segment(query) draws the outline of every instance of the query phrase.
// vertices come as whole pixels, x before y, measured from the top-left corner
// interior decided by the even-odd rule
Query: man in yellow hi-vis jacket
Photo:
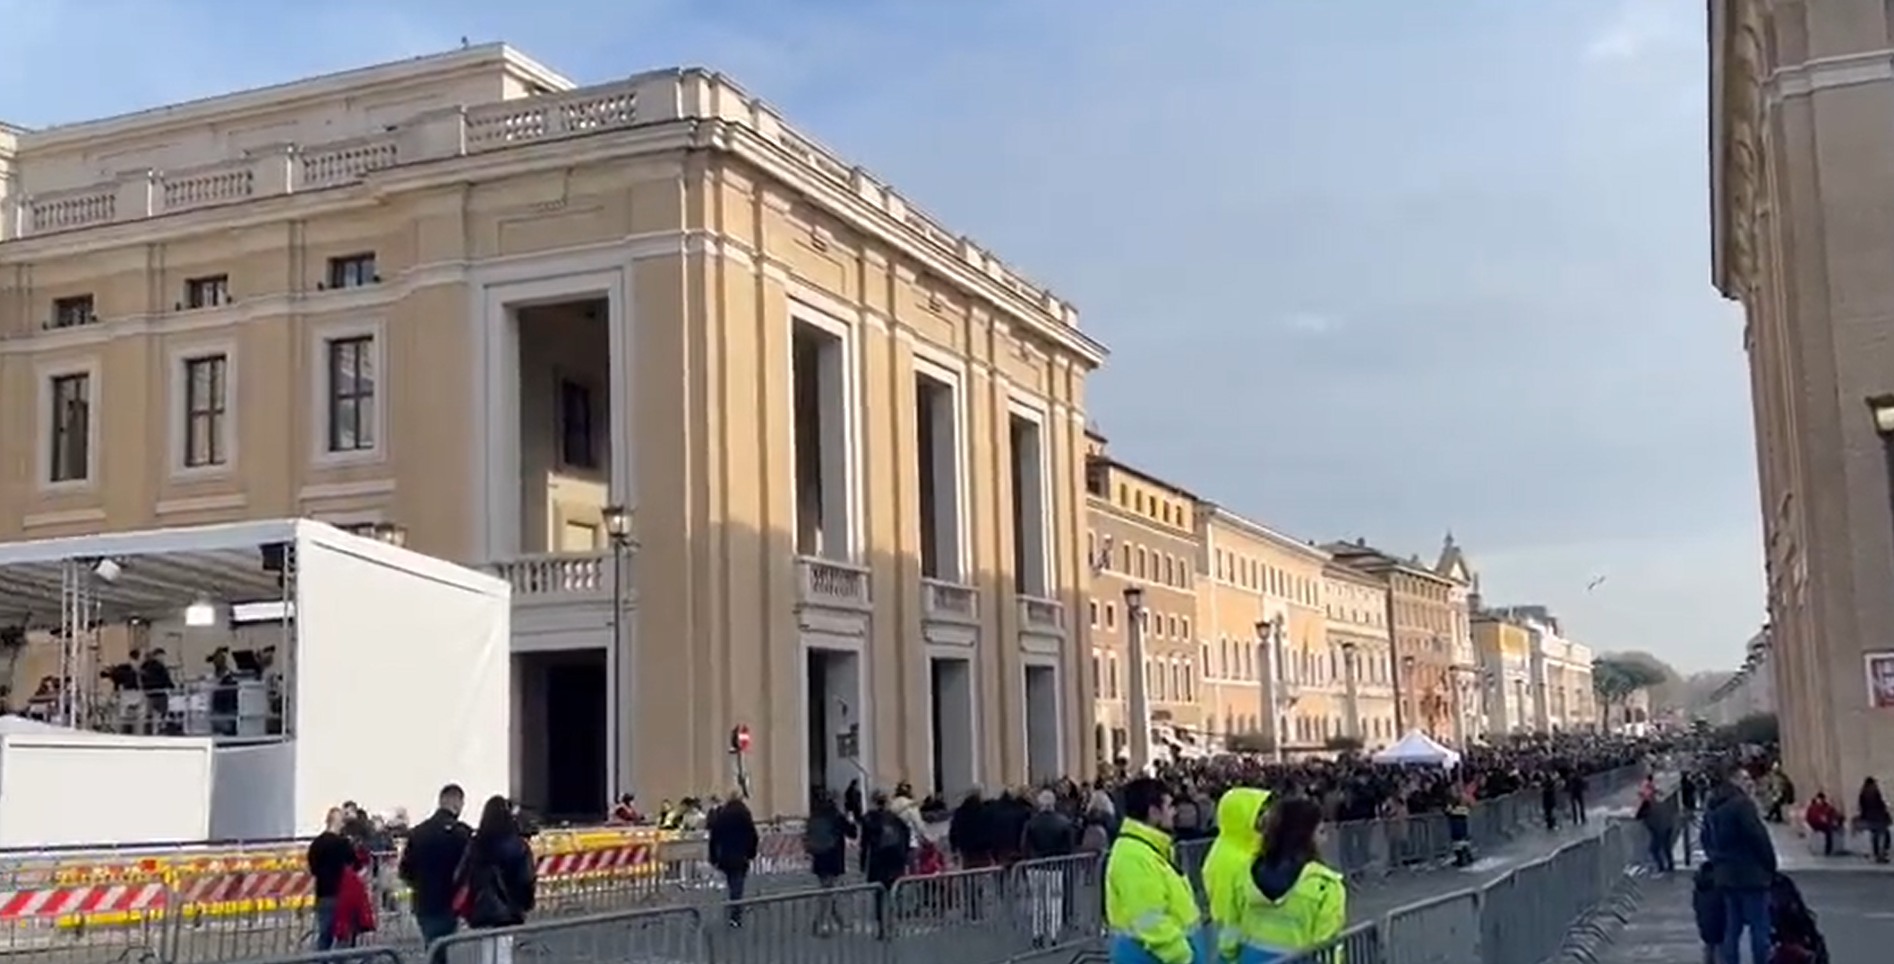
[[[1111,964],[1208,964],[1199,911],[1190,885],[1177,867],[1170,829],[1172,800],[1163,784],[1151,778],[1138,778],[1123,789],[1124,819],[1108,857],[1106,869],[1106,915],[1111,934],[1109,944]]]
[[[1240,920],[1251,866],[1260,855],[1262,839],[1260,821],[1271,799],[1269,791],[1246,787],[1227,790],[1219,801],[1217,809],[1217,836],[1203,864],[1202,878],[1209,921],[1214,930],[1218,955],[1223,961],[1235,961],[1241,942]]]

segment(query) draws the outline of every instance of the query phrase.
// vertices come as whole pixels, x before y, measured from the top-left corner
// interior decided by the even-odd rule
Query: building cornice
[[[103,142],[175,128],[222,123],[265,112],[276,113],[316,101],[359,92],[418,84],[485,68],[501,67],[553,91],[573,90],[574,82],[504,43],[493,43],[396,62],[320,75],[295,81],[183,102],[100,119],[24,131],[23,150],[59,150],[90,142]]]
[[[1198,509],[1213,525],[1220,523],[1239,533],[1265,542],[1314,562],[1325,564],[1332,560],[1332,556],[1326,552],[1267,526],[1237,514],[1216,503],[1203,501]]]
[[[1741,299],[1756,286],[1758,266],[1755,217],[1761,193],[1763,80],[1768,69],[1762,37],[1765,13],[1756,0],[1711,0],[1709,7],[1709,145],[1711,200],[1712,283],[1725,297]]]

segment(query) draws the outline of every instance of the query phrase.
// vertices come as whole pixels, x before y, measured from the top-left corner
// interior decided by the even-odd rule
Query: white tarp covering
[[[214,772],[212,747],[209,738],[118,735],[75,730],[14,716],[0,717],[0,848],[203,840],[210,832]]]
[[[350,799],[373,811],[429,812],[441,786],[452,781],[464,786],[474,807],[487,795],[508,793],[510,778],[511,715],[510,586],[496,577],[317,523],[302,523],[297,546],[297,647],[292,671],[294,738],[293,826],[283,827],[285,835],[319,832],[326,810]]]
[[[1428,765],[1449,768],[1457,765],[1461,759],[1459,753],[1441,744],[1416,729],[1394,744],[1374,754],[1371,759],[1378,764]]]

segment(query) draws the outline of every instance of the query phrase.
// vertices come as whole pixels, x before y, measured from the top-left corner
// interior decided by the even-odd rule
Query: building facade
[[[1511,621],[1524,628],[1530,637],[1530,714],[1532,731],[1544,733],[1569,732],[1589,732],[1597,729],[1601,721],[1593,680],[1592,666],[1595,658],[1592,648],[1565,637],[1560,621],[1547,607],[1540,605],[1518,605],[1494,610],[1490,615],[1496,618]]]
[[[1310,754],[1325,750],[1331,741],[1343,736],[1344,687],[1338,657],[1329,644],[1323,597],[1323,571],[1329,557],[1316,547],[1241,516],[1221,506],[1205,505],[1200,514],[1201,559],[1210,593],[1203,597],[1204,647],[1214,680],[1209,691],[1227,734],[1254,734],[1265,744],[1289,754]]]
[[[1801,786],[1851,787],[1894,770],[1894,714],[1876,694],[1868,669],[1887,660],[1894,632],[1894,491],[1894,343],[1887,336],[1894,279],[1883,267],[1894,255],[1894,222],[1861,213],[1881,210],[1894,196],[1886,171],[1894,161],[1894,68],[1890,67],[1894,12],[1880,0],[1825,0],[1819,3],[1718,0],[1710,4],[1710,97],[1713,284],[1743,306],[1755,422],[1774,672],[1785,768]]]
[[[1083,540],[1085,378],[1104,358],[1068,306],[810,139],[719,74],[673,69],[588,88],[497,44],[49,130],[0,134],[0,540],[288,516],[399,526],[414,549],[492,569],[513,583],[518,795],[548,812],[595,810],[619,788],[668,798],[730,785],[729,732],[751,726],[750,777],[767,812],[801,812],[810,783],[914,781],[950,788],[1082,771],[1093,709],[1084,620],[1067,618],[1088,600]]]
[[[1472,612],[1479,604],[1478,578],[1452,534],[1447,533],[1434,571],[1448,580],[1447,615],[1448,619],[1449,673],[1453,705],[1452,711],[1455,738],[1462,746],[1467,740],[1484,738],[1488,730],[1488,699],[1490,682],[1482,672],[1472,635]]]
[[[1091,750],[1097,759],[1146,765],[1154,754],[1161,758],[1199,748],[1207,725],[1202,689],[1203,680],[1193,621],[1197,618],[1196,535],[1196,498],[1187,491],[1111,458],[1102,435],[1087,435],[1086,547],[1092,573],[1087,622],[1091,628],[1091,675],[1096,707]],[[1134,619],[1142,651],[1142,680],[1131,652]],[[1140,728],[1149,742],[1139,743]]]
[[[1360,541],[1331,543],[1324,547],[1336,560],[1378,578],[1388,587],[1390,628],[1396,657],[1397,723],[1403,732],[1419,730],[1440,741],[1454,741],[1457,735],[1456,708],[1458,704],[1453,637],[1456,612],[1465,612],[1453,599],[1459,584],[1415,557],[1401,558]]]
[[[1534,686],[1539,682],[1534,676],[1534,636],[1523,622],[1498,612],[1482,611],[1473,615],[1473,636],[1484,678],[1489,688],[1487,706],[1491,731],[1498,734],[1524,734],[1534,732],[1537,726],[1537,706]]]
[[[1399,740],[1394,708],[1394,653],[1388,618],[1388,587],[1379,579],[1332,560],[1325,568],[1323,596],[1329,651],[1341,654],[1344,708],[1344,735],[1360,743],[1362,748],[1372,752]]]

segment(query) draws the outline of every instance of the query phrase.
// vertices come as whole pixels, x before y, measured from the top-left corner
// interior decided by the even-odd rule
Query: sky
[[[1118,0],[881,0],[544,0],[529,4],[460,0],[243,4],[213,0],[0,0],[0,120],[31,126],[74,121],[500,39],[582,83],[601,83],[659,66],[710,65],[781,108],[794,124],[1079,307],[1084,328],[1113,352],[1089,389],[1088,410],[1118,456],[1258,520],[1309,539],[1358,538],[1431,559],[1450,530],[1479,570],[1488,602],[1550,604],[1573,636],[1602,650],[1647,649],[1686,671],[1733,666],[1764,615],[1756,478],[1740,312],[1709,286],[1704,5],[1698,0],[1254,0],[1164,4]]]

